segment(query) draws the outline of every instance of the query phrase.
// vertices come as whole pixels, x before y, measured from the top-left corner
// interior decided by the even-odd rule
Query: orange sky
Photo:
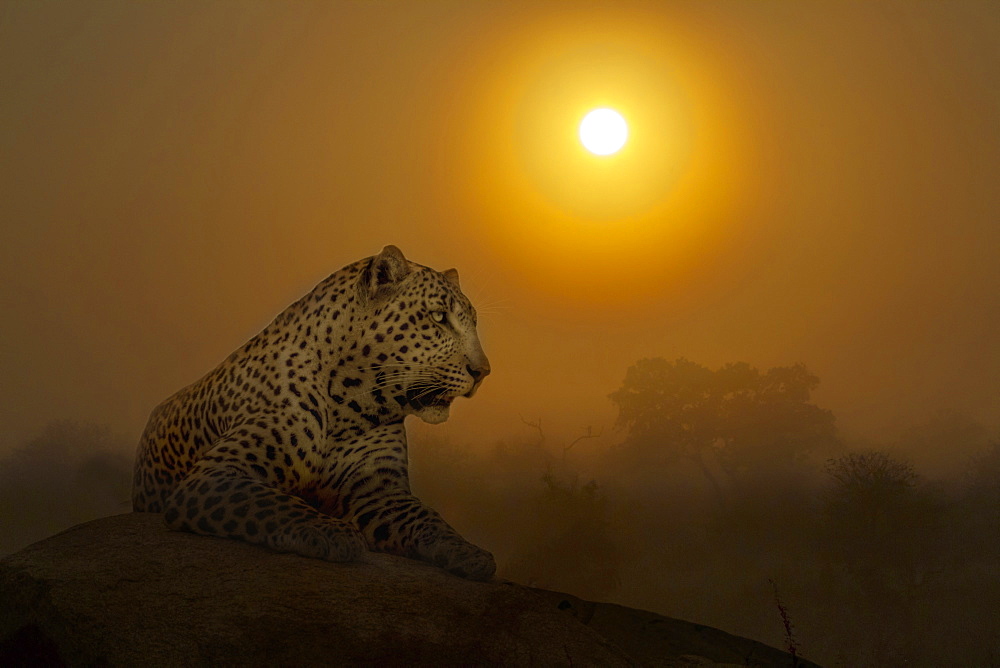
[[[609,394],[641,356],[685,357],[709,366],[740,360],[764,368],[804,361],[823,381],[815,400],[837,414],[843,427],[877,435],[910,424],[936,408],[957,408],[994,427],[1000,422],[1000,12],[997,3],[614,3],[338,2],[210,3],[7,2],[0,9],[0,296],[2,300],[0,450],[23,443],[54,418],[101,422],[136,438],[154,404],[203,374],[327,274],[392,242],[421,264],[459,268],[466,290],[485,312],[479,328],[495,371],[474,401],[456,404],[452,421],[434,432],[489,441],[525,429],[519,418],[543,418],[556,435],[613,424]],[[614,160],[597,163],[572,141],[577,121],[590,106],[619,106],[633,124],[630,144]]]

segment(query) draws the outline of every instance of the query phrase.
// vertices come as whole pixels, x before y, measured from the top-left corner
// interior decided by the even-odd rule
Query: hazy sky
[[[843,427],[878,434],[918,421],[936,408],[956,408],[994,427],[1000,422],[1000,4],[993,2],[764,3],[196,2],[0,2],[0,419],[5,427],[0,449],[19,445],[59,417],[104,423],[136,439],[153,405],[206,372],[326,275],[393,242],[411,259],[441,269],[457,266],[467,293],[482,307],[481,334],[495,371],[473,402],[460,401],[438,433],[490,441],[523,428],[521,415],[569,435],[588,425],[611,427],[615,415],[606,395],[620,385],[628,366],[643,356],[682,357],[713,367],[738,359],[762,368],[803,362],[823,380],[814,400],[837,414]],[[575,144],[574,132],[584,110],[616,105],[631,123],[631,141],[617,157],[598,161]]]

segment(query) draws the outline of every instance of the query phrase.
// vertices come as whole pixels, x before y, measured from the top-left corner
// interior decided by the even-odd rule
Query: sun
[[[587,150],[594,154],[604,156],[616,153],[624,146],[628,137],[628,125],[621,114],[611,108],[599,108],[588,112],[581,122],[579,128],[580,141]]]

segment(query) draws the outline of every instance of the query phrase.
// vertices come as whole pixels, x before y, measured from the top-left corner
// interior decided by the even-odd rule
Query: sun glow
[[[581,122],[579,128],[580,141],[588,151],[597,155],[604,156],[616,153],[625,145],[628,137],[628,126],[622,115],[613,109],[605,108],[599,108],[588,113]]]
[[[747,154],[732,127],[728,80],[685,49],[683,39],[666,39],[670,26],[658,29],[628,20],[609,28],[608,22],[582,20],[569,27],[556,15],[484,42],[481,66],[469,69],[454,85],[469,105],[461,111],[442,155],[457,176],[439,196],[480,224],[468,226],[470,239],[480,244],[483,239],[518,270],[512,273],[542,294],[584,303],[622,304],[673,290],[685,294],[688,279],[738,241],[741,216],[733,207],[743,198],[741,175],[746,173]]]

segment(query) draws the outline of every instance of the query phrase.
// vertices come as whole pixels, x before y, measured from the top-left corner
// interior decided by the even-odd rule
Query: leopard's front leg
[[[352,521],[366,539],[369,549],[427,561],[462,577],[477,580],[489,580],[497,569],[492,554],[465,540],[433,510],[410,493],[407,471],[406,435],[401,424],[378,428],[345,444],[349,448],[366,453],[353,463],[350,470],[338,472],[337,477],[341,482],[336,492],[339,508],[336,514]]]
[[[169,528],[207,535],[233,538],[252,543],[264,545],[274,550],[333,561],[355,561],[361,559],[366,551],[366,543],[354,524],[322,513],[299,497],[282,491],[275,482],[248,463],[260,459],[248,460],[237,439],[223,439],[190,471],[164,503],[164,519]]]
[[[353,519],[367,541],[370,549],[427,561],[459,576],[475,580],[489,580],[497,569],[492,554],[465,540],[433,510],[411,494],[401,491],[373,495],[359,506],[359,512],[353,515]]]

